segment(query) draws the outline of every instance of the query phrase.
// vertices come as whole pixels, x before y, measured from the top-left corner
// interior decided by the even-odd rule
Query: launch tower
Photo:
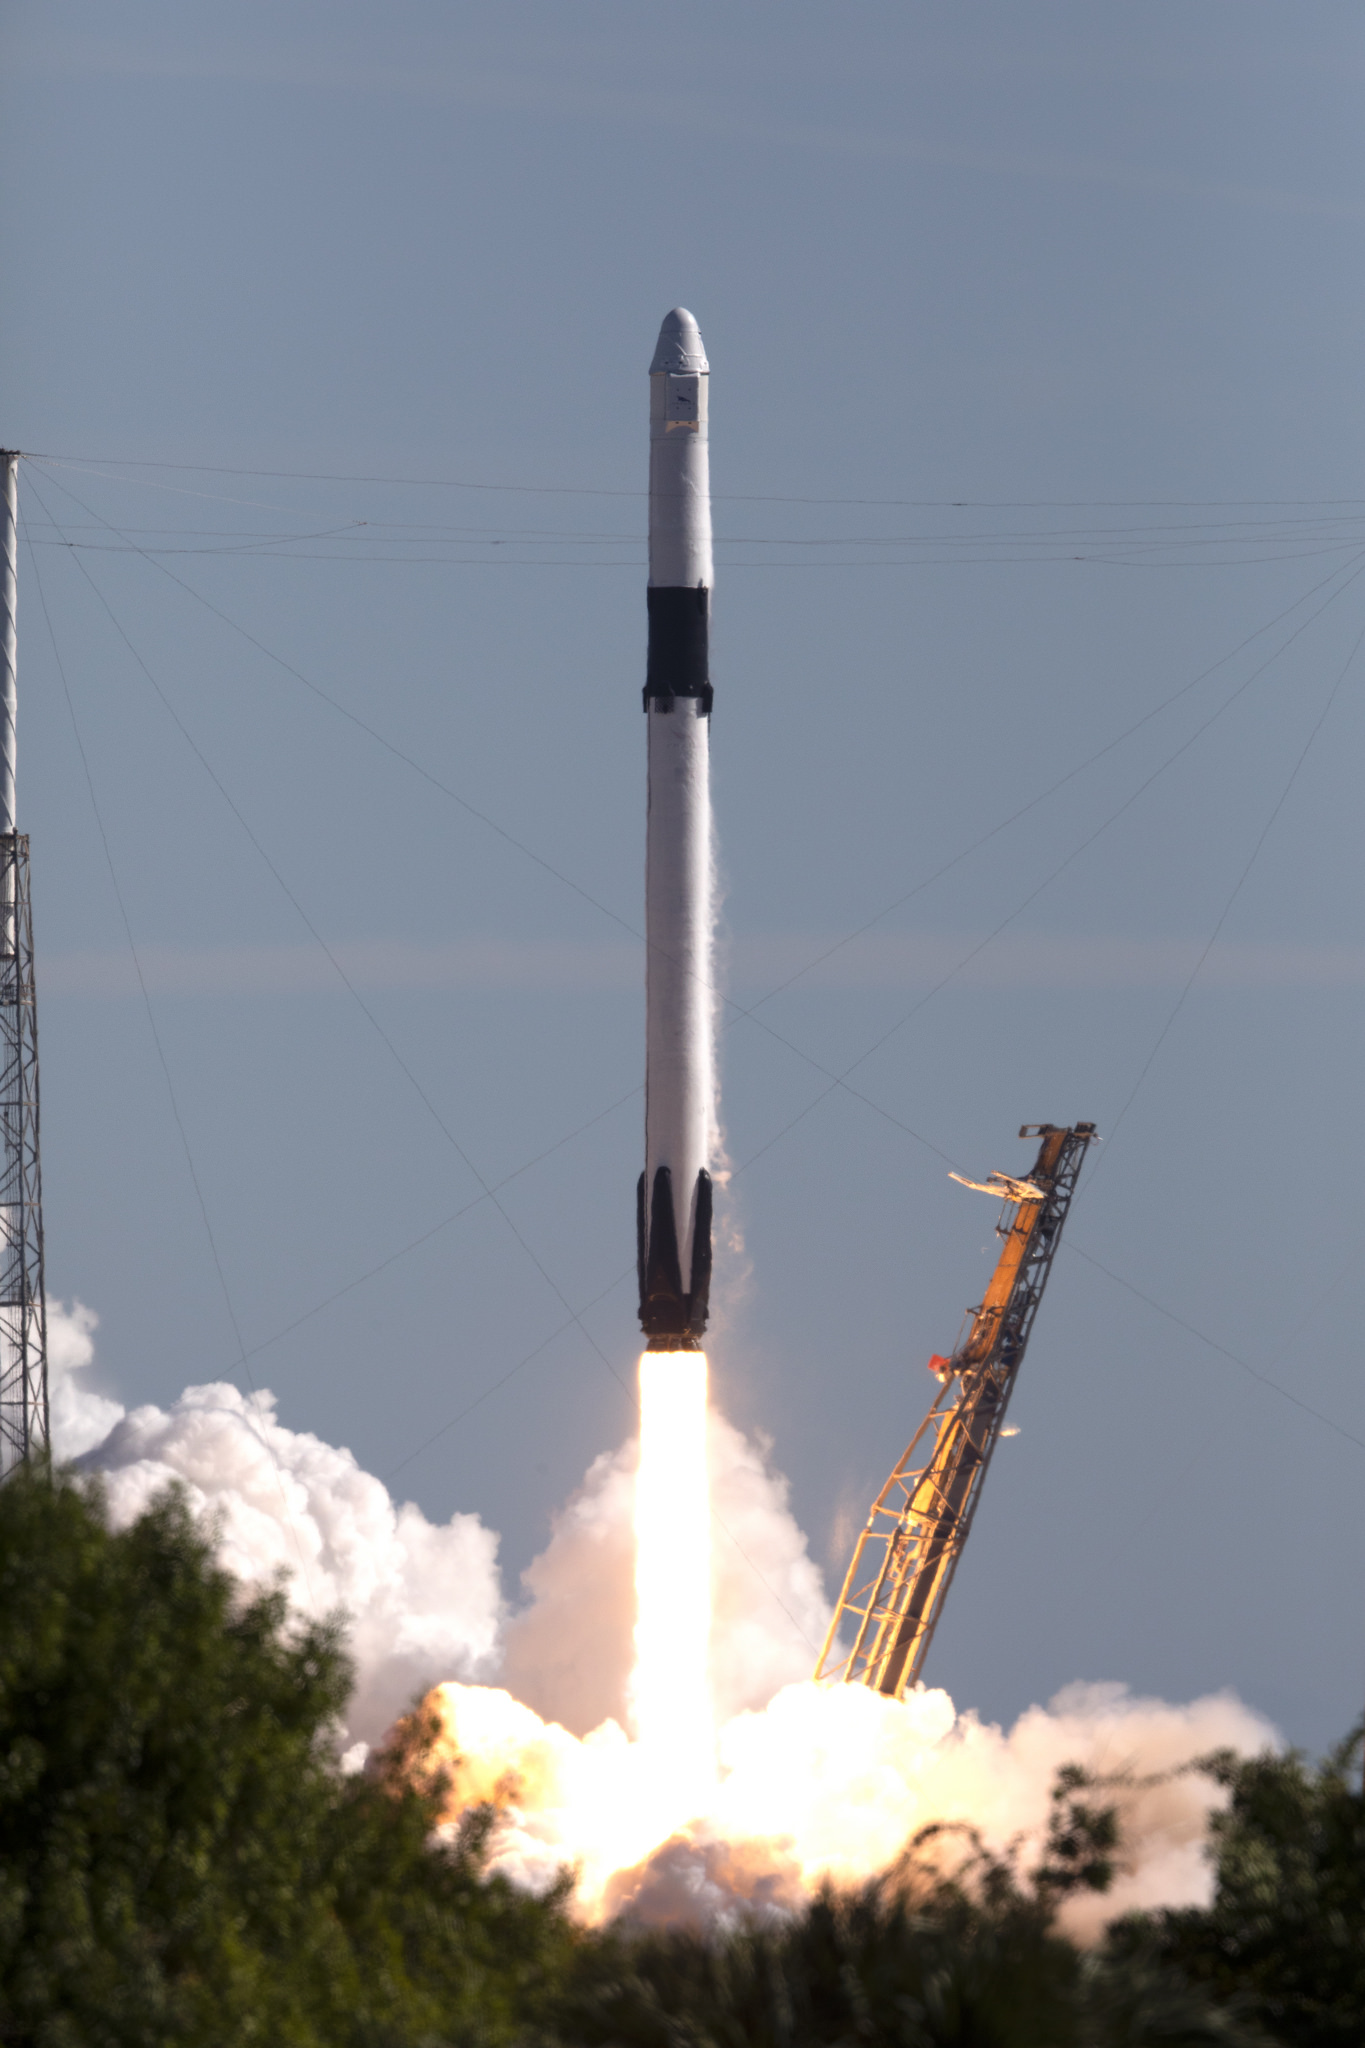
[[[817,1680],[855,1682],[899,1699],[918,1679],[977,1505],[1088,1147],[1096,1126],[1082,1122],[1071,1129],[1024,1125],[1019,1136],[1041,1138],[1037,1160],[1026,1181],[995,1173],[988,1184],[964,1183],[1005,1197],[1006,1208],[998,1229],[1003,1248],[983,1302],[974,1310],[952,1357],[932,1359],[941,1387],[930,1411],[878,1496],[858,1542],[815,1674]]]
[[[29,1459],[45,1460],[50,1450],[39,1125],[39,1078],[28,837],[15,828],[16,706],[17,452],[0,450],[0,748],[0,1476]]]

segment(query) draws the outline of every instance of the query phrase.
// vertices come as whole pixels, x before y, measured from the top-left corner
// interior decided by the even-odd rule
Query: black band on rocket
[[[643,695],[646,710],[651,701],[685,697],[701,699],[702,716],[711,714],[713,692],[709,677],[709,591],[704,587],[651,587],[646,588],[649,621],[647,677]]]

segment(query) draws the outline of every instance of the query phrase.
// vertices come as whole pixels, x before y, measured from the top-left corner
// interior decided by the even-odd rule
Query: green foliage
[[[962,1830],[926,1829],[888,1878],[849,1894],[826,1889],[802,1915],[787,1924],[739,1927],[715,1939],[678,1931],[611,1938],[599,1944],[561,2016],[564,2037],[588,2048],[895,2048],[1253,2048],[1264,2048],[1264,2039],[1188,1987],[1150,1955],[1086,1957],[1053,1929],[1056,1900],[1067,1891],[1107,1884],[1097,1867],[1096,1844],[1114,1843],[1113,1812],[1076,1806],[1083,1775],[1071,1772],[1056,1790],[1052,1852],[1033,1880],[1022,1882],[1012,1861],[990,1857],[974,1839],[952,1874],[942,1872],[945,1837]]]
[[[1359,1787],[1363,1731],[1359,1730],[1315,1769],[1296,1753],[1243,1760],[1228,1754],[1209,1759],[1205,1767],[1229,1793],[1228,1807],[1210,1824],[1217,1890],[1208,1910],[1171,1911],[1124,1923],[1112,1934],[1111,1951],[1120,1956],[1139,1947],[1224,1999],[1241,2001],[1286,2048],[1357,2048],[1365,2038],[1365,1800]]]
[[[1095,1788],[1101,1783],[1076,1764],[1061,1767],[1051,1792],[1051,1808],[1044,1855],[1032,1883],[1041,1898],[1057,1901],[1075,1890],[1105,1891],[1112,1884],[1120,1835],[1117,1807],[1094,1805],[1079,1795]]]
[[[95,1502],[75,1486],[20,1472],[0,1488],[0,2040],[50,2048],[191,2048],[261,2043],[273,2048],[513,2040],[572,1941],[558,1899],[543,1905],[480,1877],[477,1837],[446,1847],[432,1844],[433,1786],[342,1777],[328,1738],[349,1689],[350,1671],[333,1624],[289,1631],[279,1593],[244,1603],[175,1494],[164,1498],[124,1533],[109,1532]]]
[[[618,1943],[613,1972],[604,1954],[564,2030],[579,2040],[632,2048],[812,2048],[816,2044],[874,2042],[892,2048],[971,2043],[990,2048],[1063,2048],[1074,2039],[1068,2008],[1076,1957],[1067,1943],[1049,1937],[1033,1913],[977,1912],[963,1899],[921,1896],[903,1882],[843,1896],[827,1891],[790,1926],[739,1930],[715,1941],[683,1933],[654,1934]]]

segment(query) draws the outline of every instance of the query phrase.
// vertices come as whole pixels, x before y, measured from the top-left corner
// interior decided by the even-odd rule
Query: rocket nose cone
[[[669,312],[662,322],[650,372],[708,372],[708,365],[697,321],[688,309],[678,307]]]

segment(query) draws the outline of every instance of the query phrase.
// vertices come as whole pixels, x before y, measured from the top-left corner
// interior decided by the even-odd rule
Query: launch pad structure
[[[17,831],[15,821],[16,710],[17,451],[0,451],[0,1477],[28,1461],[45,1461],[49,1454],[49,1418],[39,1118],[38,1050],[28,835]]]
[[[995,1173],[987,1183],[963,1183],[1005,1196],[1006,1207],[998,1231],[1004,1242],[991,1282],[950,1359],[934,1359],[941,1388],[925,1419],[877,1497],[858,1541],[815,1673],[817,1681],[856,1683],[898,1699],[917,1682],[970,1528],[1052,1265],[1094,1126],[1083,1122],[1071,1127],[1023,1126],[1018,1135],[1042,1140],[1035,1165],[1026,1180]]]

